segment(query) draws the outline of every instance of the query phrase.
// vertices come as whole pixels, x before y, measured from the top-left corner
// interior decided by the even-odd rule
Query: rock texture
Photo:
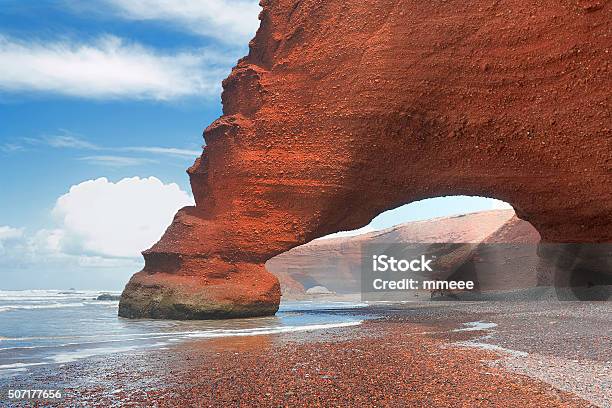
[[[197,206],[181,210],[160,242],[144,253],[146,265],[127,285],[120,304],[121,316],[195,318],[263,315],[275,313],[281,295],[277,279],[263,268],[264,262],[288,249],[333,232],[361,227],[382,211],[425,198],[460,194],[493,197],[512,203],[519,217],[530,222],[546,242],[612,242],[612,127],[610,103],[611,75],[612,6],[608,0],[475,1],[455,0],[434,3],[409,0],[371,0],[355,2],[320,0],[262,0],[261,25],[246,57],[241,60],[223,84],[223,115],[206,129],[204,153],[188,171]]]

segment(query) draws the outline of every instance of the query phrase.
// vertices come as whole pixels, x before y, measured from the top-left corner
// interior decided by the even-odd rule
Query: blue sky
[[[235,61],[247,52],[247,43],[252,33],[243,34],[226,23],[219,23],[220,28],[230,32],[238,32],[230,42],[186,28],[190,24],[179,14],[181,7],[173,7],[171,3],[204,4],[208,2],[126,1],[44,1],[2,0],[0,10],[0,63],[12,65],[13,70],[3,66],[0,82],[0,154],[2,177],[0,207],[0,225],[16,224],[23,227],[36,228],[47,222],[48,211],[69,186],[103,175],[115,181],[127,176],[155,176],[166,182],[176,182],[185,190],[188,186],[185,168],[192,163],[195,154],[178,156],[83,148],[87,143],[106,148],[145,147],[165,147],[198,152],[202,144],[201,130],[220,114],[220,80],[227,75]],[[117,69],[110,78],[100,78],[101,86],[130,74],[110,61],[118,52],[101,44],[106,39],[120,41],[128,53],[136,48],[132,63],[147,62],[151,66],[169,64],[186,65],[183,71],[193,71],[193,78],[183,81],[175,78],[183,72],[169,73],[157,83],[130,84],[129,78],[115,90],[97,91],[95,75],[76,80],[70,73],[53,76],[27,69],[24,65],[57,64],[47,69],[62,71],[61,58],[72,57],[75,61],[87,59],[85,47],[99,51],[96,62],[100,70]],[[251,13],[228,23],[249,22],[253,33],[258,15]],[[192,64],[181,61],[181,55],[200,55],[212,54]],[[185,86],[191,88],[182,94],[166,96],[167,89]],[[53,145],[53,139],[70,137],[76,140],[73,144]],[[147,9],[156,6],[168,19],[147,14]],[[213,18],[203,14],[195,22],[206,26]],[[236,4],[251,4],[245,10],[256,8],[253,1]],[[16,55],[24,64],[9,60]],[[51,83],[59,83],[64,89],[54,87]],[[83,61],[83,69],[91,66]],[[203,80],[205,84],[190,83]]]
[[[220,83],[240,56],[247,54],[247,44],[257,28],[258,1],[245,0],[31,0],[0,0],[0,247],[0,289],[67,287],[121,289],[131,274],[143,265],[139,253],[158,238],[177,208],[191,201],[186,170],[201,151],[203,129],[221,114]],[[382,228],[408,220],[491,208],[496,204],[482,199],[455,198],[408,206],[377,218],[369,228]],[[146,205],[145,197],[156,203],[141,216],[136,204]],[[121,208],[133,205],[136,215],[120,216]],[[119,233],[129,241],[122,242],[115,236]],[[123,229],[113,235],[112,228]]]

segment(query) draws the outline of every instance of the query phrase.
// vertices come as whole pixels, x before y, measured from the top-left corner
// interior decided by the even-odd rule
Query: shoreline
[[[513,356],[501,349],[516,350],[506,318],[514,319],[537,312],[538,306],[523,305],[496,315],[495,308],[509,305],[461,305],[455,304],[417,305],[413,304],[366,308],[373,318],[360,325],[317,331],[226,338],[190,340],[164,347],[111,355],[41,369],[29,377],[13,380],[11,388],[61,388],[67,390],[64,400],[54,403],[45,402],[45,406],[79,405],[102,406],[133,403],[137,406],[155,403],[159,406],[233,406],[239,403],[249,406],[344,406],[349,405],[372,406],[430,405],[441,406],[560,406],[568,407],[610,406],[604,389],[581,389],[578,369],[564,370],[563,362],[546,356],[528,341],[528,330],[521,341],[528,355]],[[587,357],[605,369],[611,364],[604,338],[601,350],[593,345]],[[495,351],[461,346],[462,342],[489,343],[492,339],[499,348]],[[589,313],[591,307],[609,308],[608,304],[592,306],[578,303],[578,314]],[[557,348],[550,353],[564,353],[565,344],[552,340]],[[587,375],[592,377],[607,371],[593,372],[591,363]],[[605,387],[611,376],[609,371],[600,383]],[[553,368],[547,371],[538,361],[548,362]],[[470,321],[487,323],[479,325],[464,325]],[[575,382],[574,386],[562,383],[569,378]],[[355,309],[354,313],[364,314],[364,309]],[[558,310],[551,309],[550,314],[558,316]],[[573,366],[587,366],[580,361]],[[575,356],[565,355],[572,362]]]

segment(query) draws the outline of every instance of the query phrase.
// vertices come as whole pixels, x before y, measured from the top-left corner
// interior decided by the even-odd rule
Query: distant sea
[[[364,317],[356,313],[342,313],[366,305],[361,303],[308,301],[283,302],[277,316],[260,318],[206,321],[131,320],[117,317],[118,301],[101,301],[95,300],[101,293],[120,294],[106,291],[50,290],[0,291],[0,378],[24,373],[48,364],[62,364],[90,357],[151,347],[160,348],[184,340],[309,331],[360,324]]]

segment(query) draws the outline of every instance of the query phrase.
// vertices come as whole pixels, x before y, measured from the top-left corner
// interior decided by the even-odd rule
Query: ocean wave
[[[43,365],[47,363],[39,362],[41,363],[14,363],[10,364],[0,365],[0,370],[9,369],[18,369],[33,366]]]
[[[184,327],[184,331],[174,326],[175,331],[164,331],[156,322],[154,327],[138,325],[139,329],[145,329],[150,331],[137,333],[117,333],[112,331],[96,333],[98,329],[91,331],[79,332],[71,335],[31,336],[0,337],[0,355],[13,357],[7,361],[0,358],[0,376],[22,371],[28,371],[47,364],[64,364],[79,360],[103,355],[155,348],[160,349],[176,342],[201,340],[227,337],[269,335],[288,333],[305,332],[355,326],[362,324],[362,320],[317,323],[311,322],[302,324],[284,325],[269,325],[265,322],[261,322],[255,327],[236,327],[232,328],[210,327]],[[11,305],[4,307],[32,308],[36,309],[87,306],[83,303],[55,303],[46,305]]]
[[[48,309],[66,308],[73,307],[81,307],[86,305],[83,303],[52,303],[50,304],[38,304],[34,305],[30,304],[10,305],[6,305],[0,306],[0,312],[7,312],[19,310],[25,310]]]
[[[291,301],[281,302],[279,309],[279,312],[291,312],[312,311],[324,309],[336,310],[337,309],[354,309],[367,307],[369,303],[362,302],[340,301],[327,301],[323,302],[314,300],[307,300],[303,301]]]
[[[101,294],[106,293],[113,295],[119,295],[120,292],[113,291],[91,290],[74,291],[58,290],[22,290],[18,291],[4,290],[0,290],[0,301],[44,301],[78,299],[84,298],[87,299],[91,299],[96,297]]]
[[[473,321],[475,322],[471,322],[463,323],[464,328],[459,328],[452,330],[453,332],[474,331],[484,331],[492,329],[496,327],[497,325],[496,323],[479,321]]]
[[[118,307],[119,303],[119,301],[104,301],[93,300],[89,301],[84,301],[85,304],[90,305],[99,305],[113,307]]]
[[[262,335],[295,332],[301,332],[328,329],[348,327],[360,325],[363,321],[359,320],[359,321],[336,323],[317,324],[297,326],[283,326],[267,328],[239,329],[225,329],[205,331],[186,335],[189,338],[204,338],[221,337],[244,336]]]
[[[55,348],[111,343],[124,343],[138,341],[163,340],[178,341],[188,339],[251,336],[297,332],[302,332],[356,326],[362,324],[361,319],[360,321],[292,326],[263,327],[246,329],[212,329],[200,331],[166,332],[145,333],[135,334],[111,335],[108,337],[117,337],[130,336],[127,338],[109,338],[96,341],[81,341],[65,343],[28,346],[19,346],[0,348],[1,351],[24,349]],[[4,338],[9,341],[40,340],[77,339],[83,339],[95,337],[99,337],[99,335],[92,336],[72,336],[50,337],[38,337]]]
[[[53,363],[58,363],[60,364],[73,362],[79,360],[90,357],[109,354],[120,353],[137,350],[139,348],[136,346],[121,346],[119,347],[105,347],[88,349],[80,350],[75,352],[63,353],[57,354],[51,357]],[[154,345],[148,346],[153,347]]]
[[[138,333],[110,334],[104,334],[104,336],[111,339],[89,342],[70,343],[66,345],[123,341],[147,340],[152,338],[175,337],[204,337],[209,336],[213,337],[241,335],[246,336],[250,335],[269,334],[297,331],[307,331],[334,328],[348,327],[363,324],[362,320],[355,321],[295,326],[276,326],[236,329],[212,329],[185,331],[152,332]],[[14,338],[0,337],[0,340],[9,341],[60,340],[76,339],[99,338],[100,334],[92,335],[60,336],[16,337]],[[51,345],[46,347],[52,347],[56,345]],[[119,338],[115,340],[111,338]]]

